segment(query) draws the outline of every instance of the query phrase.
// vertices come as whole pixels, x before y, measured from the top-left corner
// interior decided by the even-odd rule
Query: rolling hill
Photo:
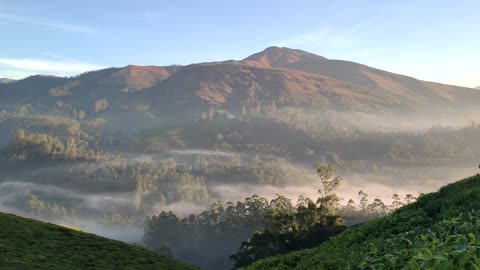
[[[243,60],[194,64],[187,66],[171,66],[167,67],[147,66],[130,66],[89,72],[68,78],[49,76],[33,76],[8,84],[0,84],[0,104],[41,104],[47,107],[60,100],[87,111],[91,110],[93,101],[106,98],[112,110],[118,110],[143,105],[155,112],[180,112],[184,115],[191,116],[212,107],[226,108],[230,111],[240,111],[243,105],[252,106],[259,102],[268,105],[275,101],[280,105],[310,107],[318,109],[328,109],[366,111],[393,110],[422,110],[430,108],[464,108],[474,106],[480,101],[480,93],[472,89],[423,81],[351,62],[328,59],[305,51],[274,47],[270,47]]]
[[[414,203],[398,210],[389,216],[351,227],[342,233],[316,248],[292,253],[286,255],[265,259],[245,268],[245,270],[322,269],[480,269],[480,176],[475,176],[443,187],[437,192],[422,196]]]
[[[131,269],[192,270],[197,268],[147,250],[142,247],[132,245],[77,231],[63,227],[17,216],[12,214],[0,213],[0,270],[14,269]]]

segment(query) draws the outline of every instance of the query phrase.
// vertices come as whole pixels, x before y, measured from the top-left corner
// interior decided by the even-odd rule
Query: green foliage
[[[204,154],[206,155],[198,155],[194,164],[195,172],[207,179],[218,179],[225,183],[238,183],[267,184],[281,186],[292,184],[298,184],[313,183],[317,180],[304,171],[297,168],[289,163],[285,159],[277,158],[260,158],[258,155],[251,159],[241,159],[239,155],[227,156],[219,156]]]
[[[352,227],[316,248],[288,254],[283,256],[268,258],[245,268],[249,270],[288,269],[478,269],[480,256],[479,252],[480,244],[477,239],[480,235],[479,223],[480,217],[478,210],[480,206],[480,176],[475,176],[441,188],[438,192],[429,194],[419,197],[417,202],[401,208],[389,216]]]
[[[301,196],[295,208],[293,206],[290,199],[279,195],[269,204],[273,206],[267,213],[265,218],[263,231],[257,232],[249,239],[241,244],[239,251],[230,257],[235,261],[235,267],[242,267],[265,258],[298,250],[313,247],[325,241],[343,229],[343,222],[340,217],[335,215],[336,204],[340,201],[335,192],[342,180],[340,177],[333,177],[335,172],[334,168],[326,164],[317,163],[314,167],[320,180],[321,188],[319,191],[320,196],[315,204],[311,199]]]
[[[375,243],[374,247],[368,249],[365,259],[359,265],[359,269],[396,269],[404,267],[406,269],[480,269],[480,212],[474,210],[473,212],[461,213],[456,217],[443,220],[433,225],[432,229],[418,228],[399,234],[387,239],[382,243]]]
[[[1,270],[34,269],[82,270],[87,269],[143,269],[176,270],[199,269],[174,260],[169,257],[163,256],[135,245],[131,245],[59,226],[24,218],[10,214],[0,213],[0,266]]]
[[[162,212],[158,215],[147,218],[145,225],[145,232],[144,241],[150,249],[157,250],[165,246],[170,247],[174,256],[183,260],[194,263],[206,269],[225,269],[231,264],[228,258],[230,254],[234,253],[240,243],[254,232],[262,228],[266,215],[277,207],[273,201],[269,203],[265,198],[255,195],[237,203],[229,202],[225,203],[220,201],[212,205],[212,208],[197,215],[191,215],[185,218],[179,218],[172,212]]]
[[[96,152],[88,148],[88,143],[77,136],[66,136],[62,137],[51,135],[47,133],[31,132],[27,132],[23,129],[19,129],[14,139],[6,148],[2,149],[0,160],[7,161],[46,160],[51,160],[55,159],[60,160],[79,160],[88,161],[109,160],[115,157],[106,153]],[[79,133],[79,126],[73,126],[70,132],[75,134]]]

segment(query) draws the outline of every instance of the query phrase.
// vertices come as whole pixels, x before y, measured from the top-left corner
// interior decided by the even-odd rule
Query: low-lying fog
[[[0,211],[9,212],[25,216],[32,216],[26,211],[28,195],[35,194],[43,198],[53,198],[57,201],[63,202],[65,206],[76,209],[77,218],[73,224],[68,224],[63,220],[54,219],[49,221],[55,223],[77,228],[90,233],[128,242],[142,242],[143,230],[142,225],[114,226],[104,225],[99,222],[99,217],[113,207],[117,209],[134,209],[134,192],[112,193],[85,193],[50,185],[45,185],[37,183],[22,182],[11,180],[0,183]],[[391,203],[391,198],[394,193],[398,194],[403,198],[407,193],[416,196],[423,193],[434,191],[446,184],[475,174],[477,170],[472,164],[472,167],[444,168],[418,168],[412,169],[417,175],[406,176],[401,178],[394,175],[388,177],[384,176],[359,174],[358,173],[342,175],[344,180],[338,192],[344,204],[350,199],[357,201],[358,190],[363,190],[371,201],[376,198],[380,198],[387,204]],[[301,194],[311,198],[317,198],[318,185],[292,185],[283,187],[268,185],[236,184],[209,184],[208,188],[212,197],[227,201],[234,201],[241,200],[254,194],[260,195],[270,199],[279,194],[289,197],[294,203]],[[160,208],[154,208],[145,215],[152,215],[164,210],[173,211],[180,216],[185,216],[205,210],[210,206],[186,201],[179,201]],[[191,150],[192,154],[198,151]]]

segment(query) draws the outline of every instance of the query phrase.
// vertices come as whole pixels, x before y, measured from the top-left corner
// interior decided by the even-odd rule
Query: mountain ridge
[[[54,99],[70,102],[85,107],[93,99],[107,98],[114,107],[124,107],[132,103],[146,103],[151,107],[160,110],[177,110],[188,113],[194,114],[211,106],[220,106],[237,112],[245,105],[261,102],[269,104],[274,101],[283,101],[281,105],[306,106],[314,108],[369,111],[388,110],[409,110],[426,107],[462,107],[473,106],[480,101],[480,93],[468,88],[418,80],[414,78],[381,70],[357,63],[330,59],[300,50],[275,47],[269,47],[242,60],[234,60],[193,64],[186,66],[141,66],[131,65],[119,68],[111,68],[89,72],[68,78],[56,77],[32,76],[16,82],[0,86],[0,96],[5,102],[22,103],[29,102],[52,103]]]

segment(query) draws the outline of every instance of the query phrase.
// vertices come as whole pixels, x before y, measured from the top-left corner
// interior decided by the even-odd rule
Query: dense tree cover
[[[358,198],[343,201],[341,206],[330,185],[300,168],[317,160],[335,165],[341,174],[348,177],[354,173],[367,175],[369,181],[388,183],[393,179],[418,180],[425,179],[422,168],[432,164],[446,164],[455,166],[471,160],[480,153],[476,142],[480,133],[480,126],[473,123],[465,128],[457,129],[435,126],[425,132],[381,132],[347,122],[334,114],[318,114],[301,109],[285,107],[281,102],[252,101],[241,113],[231,113],[225,108],[210,108],[197,122],[166,119],[159,115],[148,126],[149,130],[132,128],[129,124],[123,125],[123,115],[144,123],[150,107],[135,104],[122,108],[121,121],[118,109],[108,105],[107,99],[90,100],[87,106],[81,107],[59,96],[68,93],[59,89],[52,91],[51,107],[35,104],[21,104],[0,110],[0,144],[9,140],[2,148],[0,156],[1,182],[15,179],[43,184],[51,184],[86,194],[100,194],[104,192],[119,192],[132,194],[124,205],[106,206],[87,215],[103,224],[129,226],[142,224],[147,214],[162,213],[151,218],[152,229],[145,239],[151,239],[149,246],[160,252],[203,263],[209,266],[222,267],[232,265],[227,256],[234,254],[239,266],[266,257],[314,246],[335,234],[341,226],[332,226],[339,216],[347,226],[387,215],[397,208],[414,200],[412,194],[403,199],[395,194],[391,206],[360,191]],[[280,195],[269,201],[260,196],[247,199],[261,206],[257,217],[246,206],[248,201],[218,203],[205,212],[186,218],[162,211],[171,206],[181,208],[185,202],[199,207],[210,205],[220,195],[215,188],[219,185],[243,185],[272,185],[278,187],[315,184],[322,186],[319,201],[302,198],[295,204]],[[26,199],[25,209],[39,219],[72,221],[86,214],[80,204],[63,202],[46,194],[31,192],[35,194]],[[166,240],[158,228],[165,228],[173,235]],[[334,179],[328,169],[324,167],[325,179]],[[417,166],[412,171],[408,166]]]
[[[475,145],[476,139],[480,134],[480,126],[473,122],[464,128],[452,128],[434,124],[430,129],[420,132],[381,131],[362,126],[363,120],[359,118],[357,123],[354,116],[350,119],[334,112],[318,113],[297,108],[285,107],[274,113],[266,113],[258,117],[251,118],[245,117],[227,122],[220,129],[213,123],[206,123],[212,130],[204,135],[207,139],[211,137],[209,147],[218,147],[236,151],[285,156],[289,156],[298,160],[316,160],[323,159],[337,166],[352,167],[354,161],[366,160],[372,162],[405,165],[431,165],[467,162],[480,153],[480,148]]]
[[[162,212],[147,219],[145,227],[145,236],[144,240],[148,247],[156,250],[165,248],[175,256],[209,269],[224,269],[232,264],[227,260],[230,255],[236,267],[244,266],[260,259],[297,250],[314,247],[340,232],[344,227],[341,214],[350,222],[358,222],[384,215],[405,203],[398,199],[390,206],[385,206],[381,200],[376,199],[370,204],[365,193],[361,191],[361,203],[358,207],[353,204],[341,206],[335,191],[342,181],[341,177],[334,177],[334,170],[332,166],[318,163],[315,167],[320,186],[318,200],[313,200],[304,196],[300,196],[296,204],[292,203],[291,199],[278,195],[270,201],[257,195],[245,199],[236,203],[217,201],[210,209],[199,214],[181,218],[172,212]],[[381,212],[378,205],[382,205],[386,208]]]
[[[314,183],[315,179],[306,172],[292,165],[284,159],[267,157],[262,158],[258,155],[251,157],[242,158],[239,154],[225,156],[225,155],[204,154],[196,155],[196,159],[193,165],[193,169],[194,173],[203,176],[204,178],[223,183],[243,183],[277,185],[281,186],[291,184],[303,184]]]
[[[5,213],[0,213],[0,266],[1,270],[31,269],[69,269],[73,270],[96,269],[129,269],[188,270],[199,269],[177,261],[170,257],[163,256],[136,245],[131,245],[121,242],[112,240],[60,226],[33,220]]]
[[[16,134],[15,138],[2,151],[2,159],[5,161],[33,161],[50,160],[54,159],[61,160],[94,161],[109,160],[115,156],[104,152],[97,152],[88,148],[88,143],[76,136],[69,136],[61,137],[52,135],[45,133],[31,132],[27,132],[23,129],[19,129]]]
[[[268,109],[259,114],[246,113],[235,118],[229,117],[222,119],[214,117],[209,121],[192,122],[178,121],[177,126],[160,125],[145,133],[131,136],[115,136],[111,131],[107,132],[109,119],[90,118],[85,112],[89,109],[74,106],[59,99],[52,108],[47,110],[39,110],[38,105],[24,104],[9,110],[4,109],[0,114],[0,125],[14,121],[10,127],[22,127],[29,131],[43,132],[52,135],[59,135],[51,123],[65,121],[65,130],[75,137],[82,132],[90,135],[88,139],[90,145],[102,150],[125,151],[159,151],[185,147],[250,153],[262,156],[271,155],[306,162],[323,160],[339,167],[355,169],[359,162],[365,161],[379,165],[429,165],[459,163],[467,162],[480,153],[480,148],[476,147],[475,140],[480,134],[480,126],[475,123],[463,128],[457,129],[436,125],[427,131],[417,132],[398,132],[378,131],[362,125],[363,118],[356,122],[339,113],[331,111],[322,113],[286,106],[276,109],[274,114]],[[109,110],[107,99],[98,99],[98,111]],[[227,109],[213,108],[212,112],[228,113]],[[126,128],[118,125],[117,129],[121,130]],[[126,107],[127,114],[133,109]],[[154,135],[156,130],[163,136]],[[147,121],[139,118],[137,122]],[[159,124],[166,120],[158,120]]]
[[[391,213],[397,209],[401,207],[409,204],[415,202],[418,198],[410,194],[406,194],[403,199],[397,194],[392,195],[392,200],[390,205],[386,205],[381,199],[375,198],[370,202],[368,194],[361,190],[358,193],[358,203],[356,203],[354,199],[349,199],[346,204],[339,207],[338,209],[339,215],[343,217],[345,224],[349,226],[364,222],[370,220],[385,216]]]
[[[242,267],[261,259],[302,249],[314,247],[328,239],[343,229],[343,222],[337,214],[337,205],[340,199],[335,193],[342,179],[339,177],[333,177],[334,171],[333,167],[322,164],[316,164],[315,168],[321,183],[319,191],[319,197],[316,202],[308,198],[300,197],[296,206],[293,206],[290,199],[280,196],[272,200],[270,204],[276,206],[272,210],[268,212],[265,218],[263,230],[254,234],[250,239],[242,243],[238,252],[230,257],[235,261],[235,267]]]
[[[401,208],[390,215],[348,229],[316,248],[266,259],[245,268],[249,270],[260,269],[264,270],[273,269],[277,270],[288,269],[457,269],[475,269],[479,268],[480,244],[477,240],[479,236],[479,215],[478,210],[480,206],[480,176],[475,176],[441,188],[438,192],[432,193],[419,197],[417,202]]]
[[[272,211],[276,205],[268,202],[265,198],[255,195],[237,203],[229,202],[225,203],[220,201],[214,204],[212,208],[197,215],[191,215],[185,218],[179,218],[172,212],[164,212],[146,219],[144,243],[150,248],[154,250],[159,249],[166,246],[170,248],[175,257],[194,263],[206,269],[222,269],[229,268],[231,264],[227,256],[235,252],[240,242],[250,236],[253,232],[262,229],[266,213]]]
[[[329,165],[318,163],[314,166],[320,181],[319,197],[316,202],[303,196],[299,198],[297,204],[293,206],[290,199],[280,196],[270,202],[277,207],[273,210],[268,212],[265,218],[263,231],[258,231],[249,239],[241,244],[239,251],[230,257],[235,261],[235,267],[243,267],[261,259],[298,250],[315,247],[326,240],[344,230],[346,221],[347,225],[361,222],[384,216],[402,206],[413,202],[416,198],[408,194],[403,202],[398,195],[394,193],[392,204],[387,206],[378,198],[370,203],[365,192],[359,190],[359,206],[355,205],[353,199],[349,200],[348,204],[343,206],[339,204],[340,199],[335,192],[343,178],[334,175],[335,169]]]

